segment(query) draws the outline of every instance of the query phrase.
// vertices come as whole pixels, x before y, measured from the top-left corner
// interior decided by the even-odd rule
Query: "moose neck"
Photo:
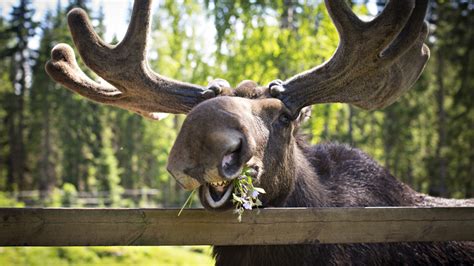
[[[318,176],[313,167],[305,155],[300,145],[295,145],[293,151],[294,173],[287,173],[294,176],[288,178],[294,179],[294,188],[283,205],[283,207],[325,207],[330,205],[328,193],[326,187],[322,184],[321,184]]]
[[[274,246],[260,245],[255,246],[214,246],[213,253],[216,259],[216,265],[308,265],[317,264],[318,259],[324,257],[319,250],[315,250],[313,246],[309,245],[278,245]],[[288,178],[292,180],[292,188],[290,193],[282,203],[273,205],[273,207],[324,207],[329,205],[327,189],[319,182],[319,178],[314,171],[312,166],[304,154],[304,148],[298,145],[294,145],[290,162],[294,162],[294,167],[287,167],[293,169],[286,172]],[[310,258],[306,254],[311,254]]]

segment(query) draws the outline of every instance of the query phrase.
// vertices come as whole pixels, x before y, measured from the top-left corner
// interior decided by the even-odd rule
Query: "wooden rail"
[[[51,208],[0,208],[0,246],[60,246],[169,245],[238,245],[271,244],[334,243],[361,243],[376,242],[474,240],[474,207],[427,208],[382,207],[378,208],[286,208],[264,209],[260,211],[245,212],[241,224],[232,212],[213,213],[200,209],[184,210],[180,217],[177,217],[178,210],[172,209],[81,209]]]

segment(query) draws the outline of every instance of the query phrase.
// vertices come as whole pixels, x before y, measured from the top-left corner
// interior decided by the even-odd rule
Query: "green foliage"
[[[258,197],[260,194],[264,194],[266,193],[264,189],[257,187],[253,186],[252,172],[255,170],[244,168],[240,176],[232,181],[233,190],[232,197],[233,197],[232,201],[235,208],[234,212],[238,215],[238,221],[241,222],[242,215],[245,210],[251,210],[258,207],[262,206],[262,203]]]
[[[146,120],[133,113],[92,103],[54,83],[45,73],[44,66],[54,45],[60,42],[73,44],[66,22],[66,14],[72,7],[80,6],[90,13],[99,36],[107,32],[103,10],[90,10],[90,1],[71,0],[64,9],[59,1],[56,10],[49,10],[39,25],[33,20],[34,6],[23,0],[12,8],[10,19],[0,17],[0,192],[0,203],[1,207],[44,206],[111,206],[122,207],[179,206],[187,196],[165,170],[169,151],[184,119],[182,115],[172,115],[158,122]],[[428,43],[431,50],[431,59],[419,81],[397,102],[384,110],[368,112],[343,104],[322,104],[313,106],[312,116],[302,130],[312,144],[330,141],[348,143],[366,152],[389,169],[392,174],[421,192],[454,197],[474,197],[474,127],[474,94],[473,11],[469,1],[431,1],[431,31]],[[160,2],[159,11],[154,13],[150,52],[150,65],[158,73],[176,79],[203,85],[215,78],[224,78],[234,86],[247,78],[264,85],[277,78],[284,79],[320,64],[329,59],[337,47],[339,37],[322,1],[280,1],[257,0],[253,1],[187,0],[178,1],[166,0]],[[106,264],[149,265],[202,265],[213,264],[208,251],[189,247],[131,248],[114,247],[108,248],[89,247],[85,248],[0,248],[0,265],[102,265]],[[33,52],[28,48],[32,35],[39,35],[39,48]],[[365,4],[352,5],[358,15],[369,15]],[[86,68],[78,56],[78,64],[91,78],[98,78]],[[19,190],[26,191],[31,197],[16,197]],[[245,193],[236,196],[240,199]]]
[[[63,187],[62,185],[62,190],[63,194],[61,198],[61,205],[66,207],[70,207],[78,205],[77,204],[77,193],[78,195],[76,188],[73,184],[68,183],[64,183]]]
[[[11,52],[22,50],[30,39],[32,33],[17,21],[0,19],[0,102],[0,190],[39,190],[32,199],[24,199],[29,205],[56,206],[179,206],[186,196],[166,170],[167,156],[184,118],[180,115],[172,115],[158,122],[146,120],[133,113],[92,103],[54,83],[44,72],[44,65],[49,58],[52,47],[59,42],[72,43],[65,17],[68,10],[77,5],[87,9],[100,36],[107,32],[102,9],[90,10],[90,1],[70,1],[65,9],[58,3],[57,10],[48,11],[41,22],[39,46],[31,62],[31,87],[22,95],[23,107],[18,109],[19,97],[15,93],[15,85],[27,79],[18,79],[19,66],[12,63]],[[434,6],[432,23],[436,26],[430,38],[432,58],[423,75],[413,88],[396,103],[384,110],[368,112],[343,104],[324,104],[313,106],[312,116],[302,130],[312,144],[330,141],[348,143],[365,151],[389,169],[391,173],[420,191],[444,196],[467,197],[473,196],[472,169],[474,135],[472,127],[474,123],[472,88],[473,84],[472,61],[472,11],[465,2],[454,5],[452,1],[443,1]],[[263,85],[277,78],[284,79],[320,64],[329,59],[337,47],[339,37],[322,1],[228,1],[208,0],[201,2],[184,0],[177,5],[175,1],[167,0],[161,2],[153,20],[150,53],[150,65],[158,73],[176,79],[204,85],[214,78],[226,78],[234,87],[243,80],[251,79]],[[23,14],[18,7],[12,10],[16,17],[31,22],[31,28],[37,25],[31,19],[35,8],[26,1],[20,1],[29,8]],[[17,154],[18,140],[24,140],[23,167],[13,163]],[[370,16],[365,4],[352,4],[356,14]],[[78,56],[79,65],[93,78],[98,78],[86,68]],[[20,130],[23,137],[14,138]]]
[[[26,205],[22,202],[19,202],[9,197],[8,197],[6,193],[0,192],[0,207],[23,207]]]
[[[42,247],[0,248],[0,265],[30,265],[32,266],[39,265],[132,265],[215,265],[210,255],[210,247],[185,247],[66,247],[58,247],[54,248],[50,247]]]
[[[2,22],[0,37],[2,44],[0,48],[0,54],[2,61],[2,66],[8,65],[8,80],[11,90],[2,92],[2,108],[5,114],[3,121],[7,140],[0,144],[8,147],[8,151],[5,155],[5,159],[7,168],[7,178],[5,184],[6,189],[10,191],[17,189],[21,190],[25,189],[32,181],[27,174],[27,156],[26,147],[27,135],[26,128],[28,111],[26,106],[28,101],[27,96],[30,88],[28,72],[30,72],[34,54],[28,46],[32,37],[34,36],[38,23],[34,21],[33,16],[35,11],[31,5],[31,1],[25,0],[21,0],[12,7],[8,21]]]
[[[97,161],[98,168],[97,173],[97,177],[98,183],[97,187],[99,191],[107,191],[109,195],[108,196],[108,201],[105,205],[115,207],[120,206],[121,196],[123,189],[120,185],[120,171],[117,159],[115,157],[111,142],[112,134],[110,128],[105,128],[102,134],[102,142],[103,146],[100,151],[100,155]]]

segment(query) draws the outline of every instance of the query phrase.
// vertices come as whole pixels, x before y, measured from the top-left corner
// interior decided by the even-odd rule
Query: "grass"
[[[207,246],[182,246],[178,247],[172,246],[162,246],[158,247],[0,247],[0,265],[8,266],[10,265],[41,266],[46,265],[51,266],[64,265],[130,265],[214,265],[214,261],[211,255],[211,247]]]

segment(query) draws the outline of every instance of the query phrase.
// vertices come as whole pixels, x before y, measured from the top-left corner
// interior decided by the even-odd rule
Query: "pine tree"
[[[35,35],[35,30],[38,24],[33,19],[34,11],[29,0],[20,0],[18,5],[13,7],[10,16],[9,25],[1,35],[10,35],[15,39],[3,49],[2,54],[10,59],[10,75],[9,79],[13,86],[13,90],[5,96],[5,108],[6,112],[5,123],[6,124],[9,138],[8,140],[9,152],[7,159],[7,190],[13,190],[15,186],[20,190],[26,189],[32,180],[26,180],[27,164],[27,157],[25,145],[26,127],[26,120],[25,122],[27,96],[30,85],[31,75],[31,67],[33,60],[33,53],[28,46],[31,37]]]
[[[9,80],[10,66],[9,59],[3,55],[8,53],[8,49],[5,49],[14,37],[5,30],[9,27],[3,17],[0,17],[0,88],[0,185],[0,190],[6,190],[5,184],[13,184],[13,180],[7,181],[7,176],[12,179],[11,172],[7,170],[8,166],[7,163],[7,159],[9,156],[9,139],[7,123],[7,111],[5,108],[7,105],[7,95],[10,95],[13,90],[12,84]]]
[[[32,170],[32,175],[40,192],[40,196],[42,200],[46,199],[53,190],[58,181],[58,165],[59,148],[56,141],[58,136],[57,128],[58,118],[58,104],[61,100],[58,91],[58,86],[47,75],[44,70],[44,66],[49,59],[55,38],[55,18],[50,10],[48,10],[42,23],[42,32],[38,54],[35,66],[33,69],[33,80],[30,97],[29,106],[31,115],[30,120],[30,135],[28,139],[28,151]]]
[[[61,99],[58,109],[61,114],[59,118],[59,138],[62,146],[61,167],[62,182],[74,185],[78,191],[87,191],[94,190],[95,178],[94,174],[97,166],[95,161],[100,155],[102,124],[100,120],[101,114],[101,107],[95,103],[90,102],[75,94],[62,88],[60,92],[62,101]],[[72,44],[69,31],[64,23],[57,30],[57,36],[64,36],[64,39],[57,39],[60,41]],[[83,8],[86,12],[91,13],[87,5],[89,1],[71,1],[66,8],[67,11],[75,7]],[[85,70],[86,74],[91,74],[81,61],[80,57],[76,56],[81,68]],[[61,12],[64,20],[67,12]]]

